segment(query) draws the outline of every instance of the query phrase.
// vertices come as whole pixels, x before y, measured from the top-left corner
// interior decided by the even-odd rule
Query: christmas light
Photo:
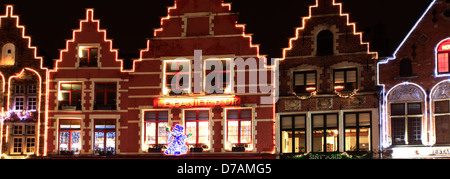
[[[186,154],[188,151],[188,147],[187,149],[186,143],[188,136],[184,135],[183,136],[184,130],[185,129],[181,126],[177,124],[172,130],[172,132],[168,132],[168,137],[167,148],[164,153],[166,155],[173,155],[178,156]]]

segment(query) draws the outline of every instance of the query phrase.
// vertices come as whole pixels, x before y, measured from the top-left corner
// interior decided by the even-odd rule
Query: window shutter
[[[305,85],[304,78],[304,74],[295,74],[295,86],[300,86]]]

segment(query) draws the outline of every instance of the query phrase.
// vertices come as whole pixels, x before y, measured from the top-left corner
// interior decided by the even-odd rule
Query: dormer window
[[[99,48],[97,47],[80,47],[79,54],[79,67],[97,67],[98,65]]]
[[[333,55],[334,51],[334,41],[333,34],[331,31],[327,30],[322,30],[317,36],[317,48],[316,50],[317,56],[328,56]]]
[[[358,88],[357,83],[357,69],[355,68],[351,68],[349,69],[338,69],[334,70],[334,90],[338,92],[343,91],[352,91]]]
[[[15,45],[11,43],[6,43],[2,48],[2,56],[0,65],[14,65],[15,63]]]

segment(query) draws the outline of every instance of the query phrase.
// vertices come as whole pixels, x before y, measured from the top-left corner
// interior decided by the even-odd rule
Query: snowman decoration
[[[184,129],[182,126],[178,125],[176,125],[172,130],[172,132],[169,132],[169,128],[166,128],[166,130],[168,134],[168,140],[167,149],[164,153],[167,155],[173,155],[177,156],[186,154],[188,150],[188,148],[185,143],[188,137],[192,136],[192,134],[187,135],[189,136],[183,135],[184,131]]]

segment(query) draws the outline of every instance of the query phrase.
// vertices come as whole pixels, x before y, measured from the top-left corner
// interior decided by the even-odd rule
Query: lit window
[[[23,126],[21,125],[13,125],[12,129],[13,127],[13,133],[11,134],[16,135],[22,135],[23,133]]]
[[[35,151],[36,142],[35,144],[35,138],[26,138],[26,153],[34,153]]]
[[[13,138],[13,152],[11,153],[22,153],[22,138]]]
[[[230,72],[230,60],[207,60],[205,70],[206,68],[205,89],[206,93],[210,94],[213,93],[218,93],[220,94],[230,92],[226,90],[230,87],[230,77],[231,79]]]
[[[37,110],[37,97],[29,97],[28,96],[27,101],[28,106],[27,104],[27,110],[31,111],[36,110]]]
[[[338,114],[317,114],[312,116],[312,152],[337,152],[339,149],[339,144],[338,137],[339,139]]]
[[[37,85],[28,85],[28,93],[31,94],[36,94],[37,92]]]
[[[81,104],[82,84],[80,83],[61,83],[60,86],[59,99],[60,103],[59,106],[60,110],[81,110]]]
[[[227,113],[227,143],[230,144],[240,145],[245,144],[251,144],[252,142],[252,110],[250,109],[236,109],[234,110],[228,110]]]
[[[165,86],[168,91],[168,94],[173,95],[179,95],[184,93],[188,93],[190,90],[190,83],[189,85],[190,79],[190,62],[188,61],[176,61],[172,62],[168,61],[170,62],[166,62],[165,75],[166,81]]]
[[[14,65],[15,63],[15,45],[11,43],[6,43],[2,48],[2,56],[0,65]]]
[[[294,72],[294,92],[299,94],[306,93],[311,93],[316,91],[316,71],[310,71],[306,72]]]
[[[339,92],[340,91],[352,91],[356,89],[357,89],[357,69],[355,68],[351,68],[353,69],[338,69],[334,70],[334,89]]]
[[[70,152],[79,153],[81,149],[81,120],[60,120],[59,123],[59,151],[62,152]]]
[[[20,97],[22,96],[18,97],[15,97],[15,103],[14,110],[18,111],[23,110],[24,110],[24,104],[25,100],[24,102],[24,97]]]
[[[344,113],[345,127],[345,151],[370,151],[372,143],[371,142],[371,112],[362,112],[358,113]]]
[[[116,144],[116,124],[115,120],[95,120],[95,140],[94,147],[95,153],[99,153],[103,152],[111,154],[115,154]]]
[[[24,92],[24,86],[22,85],[15,85],[15,93],[18,94],[23,94]]]
[[[209,111],[186,111],[185,115],[186,131],[186,135],[192,134],[192,136],[188,138],[186,143],[189,145],[204,145],[208,146],[209,142]]]
[[[436,140],[436,144],[450,144],[450,130],[448,130],[450,127],[450,100],[446,99],[445,100],[441,100],[437,101],[434,102],[435,106],[434,112],[435,122]]]
[[[168,141],[167,135],[166,128],[168,125],[168,111],[148,111],[150,112],[145,112],[145,135],[144,133],[145,138],[144,140],[147,147],[162,145],[168,144],[167,143],[167,139]]]
[[[298,115],[294,116],[282,116],[280,126],[281,124],[281,147],[282,153],[302,153],[306,152],[306,116],[304,115]]]
[[[450,72],[449,54],[450,52],[450,40],[447,40],[439,44],[437,51],[437,71],[439,74],[448,73]]]
[[[392,139],[393,145],[418,145],[422,144],[421,139],[421,131],[423,113],[422,110],[422,103],[391,103],[390,113],[391,121]]]
[[[117,107],[116,102],[117,84],[115,83],[96,83],[95,86],[95,101],[94,110],[116,110]]]
[[[80,57],[79,67],[97,67],[98,62],[98,47],[80,47],[79,59]]]

